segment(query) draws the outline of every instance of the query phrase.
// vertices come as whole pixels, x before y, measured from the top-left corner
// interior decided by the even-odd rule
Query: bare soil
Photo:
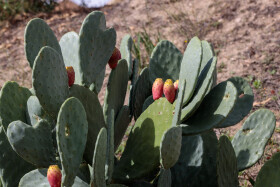
[[[266,161],[268,156],[270,156],[278,150],[280,141],[279,132],[279,120],[280,116],[279,109],[280,102],[279,98],[280,94],[279,82],[280,78],[280,69],[278,68],[280,64],[280,0],[206,0],[202,1],[192,0],[115,0],[108,5],[100,9],[90,9],[82,8],[68,2],[61,3],[52,13],[41,13],[34,15],[26,14],[22,15],[18,15],[12,20],[0,23],[0,29],[1,33],[0,42],[0,89],[6,81],[11,80],[19,82],[22,86],[31,87],[31,69],[29,66],[24,54],[24,29],[28,21],[36,16],[45,19],[46,21],[54,31],[58,39],[67,32],[72,31],[79,32],[80,27],[85,16],[93,10],[100,10],[105,13],[108,27],[114,27],[117,32],[117,45],[119,46],[121,38],[126,34],[130,34],[135,38],[137,33],[146,30],[154,41],[159,32],[162,39],[167,39],[171,41],[183,52],[185,49],[188,41],[195,35],[201,39],[206,40],[212,43],[218,58],[218,82],[223,81],[233,76],[241,76],[247,78],[252,86],[255,95],[255,99],[253,111],[259,108],[264,107],[268,108],[274,112],[277,118],[277,128],[266,149],[264,157],[253,167],[240,175],[240,185],[247,186],[249,176],[255,179],[261,165]],[[221,130],[217,130],[217,134],[227,134],[232,137],[240,127],[241,123],[233,127]],[[103,103],[104,88],[100,94],[100,98]],[[111,72],[107,68],[106,77]]]

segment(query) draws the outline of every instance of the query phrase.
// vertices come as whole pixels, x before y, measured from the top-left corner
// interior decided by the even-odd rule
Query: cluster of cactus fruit
[[[275,118],[273,113],[265,109],[258,110],[249,116],[231,142],[226,136],[218,138],[212,129],[229,127],[238,123],[250,112],[253,102],[253,93],[248,83],[242,77],[234,77],[216,85],[216,57],[209,43],[194,37],[189,43],[183,55],[171,42],[164,40],[158,43],[154,49],[148,67],[143,69],[138,77],[138,61],[131,56],[133,41],[128,34],[121,41],[120,52],[116,47],[116,33],[113,28],[107,29],[104,13],[96,11],[89,14],[84,20],[79,35],[74,32],[66,33],[59,42],[47,24],[42,19],[34,19],[29,22],[25,31],[25,54],[32,70],[32,89],[27,89],[14,82],[6,82],[0,93],[0,177],[2,186],[13,187],[18,185],[22,187],[39,186],[69,186],[94,187],[113,186],[167,186],[238,186],[238,172],[250,167],[261,158],[266,144],[275,129]],[[257,178],[255,186],[268,186],[272,183],[279,184],[279,176],[271,175],[271,168],[280,162],[280,157],[278,153],[264,166]],[[107,85],[103,108],[97,96],[103,84],[106,63],[112,68]],[[120,159],[116,159],[114,154],[120,144],[133,117],[135,123],[130,133],[124,150]],[[123,105],[128,90],[129,105]],[[276,172],[280,173],[280,166]],[[127,89],[130,80],[130,89]]]

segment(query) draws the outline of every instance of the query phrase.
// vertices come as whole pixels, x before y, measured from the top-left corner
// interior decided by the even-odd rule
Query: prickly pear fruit
[[[62,175],[60,170],[58,166],[56,165],[53,165],[49,166],[47,173],[47,178],[51,187],[60,187],[61,185],[61,181]]]
[[[119,60],[121,59],[121,54],[118,48],[115,47],[115,48],[112,55],[109,60],[108,63],[111,69],[117,68],[116,67],[117,65]]]
[[[162,79],[161,78],[157,78],[154,82],[153,84],[152,91],[153,96],[153,100],[157,100],[158,99],[162,96],[163,92],[163,87],[164,83]]]
[[[174,83],[175,93],[178,89],[179,79],[178,81],[177,79]]]
[[[171,79],[167,79],[165,83],[164,82],[163,92],[167,100],[171,103],[173,103],[175,99],[176,93],[173,83]]]
[[[74,83],[75,81],[75,74],[74,70],[72,66],[66,66],[66,69],[68,77],[68,84],[70,88]]]

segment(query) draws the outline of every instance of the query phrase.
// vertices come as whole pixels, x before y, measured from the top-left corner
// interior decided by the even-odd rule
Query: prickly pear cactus
[[[120,49],[122,56],[115,69],[111,70],[103,106],[101,106],[98,95],[102,87],[107,63],[116,47],[116,30],[106,27],[105,15],[99,11],[94,11],[87,16],[83,22],[79,34],[72,32],[67,33],[58,41],[50,27],[41,19],[34,19],[29,22],[25,31],[25,53],[32,71],[32,88],[28,89],[20,86],[14,82],[6,82],[0,93],[0,184],[7,187],[22,186],[49,186],[47,168],[51,165],[58,165],[62,170],[62,186],[96,187],[115,186],[156,186],[160,187],[181,186],[193,187],[198,186],[238,186],[237,171],[246,169],[256,163],[262,155],[267,141],[271,137],[275,127],[275,115],[266,109],[261,109],[251,114],[231,142],[223,136],[218,140],[212,128],[222,128],[235,125],[251,112],[254,97],[252,90],[246,80],[240,77],[234,77],[217,84],[217,59],[210,43],[201,40],[197,37],[192,38],[183,55],[170,41],[164,40],[158,43],[152,53],[149,66],[143,69],[138,76],[139,64],[138,59],[133,59],[133,39],[128,34],[122,39]],[[278,154],[265,164],[256,181],[256,186],[270,186],[277,185],[278,175],[271,174],[271,170],[279,171],[271,166],[278,165]],[[170,79],[174,82],[179,79],[178,90],[172,89],[172,94],[160,94],[154,102],[152,95],[152,84],[157,78],[165,80]],[[135,122],[130,133],[121,157],[117,159],[114,154],[121,142],[133,117]],[[65,66],[72,66],[75,72],[75,84],[68,86],[68,76]],[[128,91],[129,97],[129,106],[123,105]],[[127,81],[131,81],[130,88]]]

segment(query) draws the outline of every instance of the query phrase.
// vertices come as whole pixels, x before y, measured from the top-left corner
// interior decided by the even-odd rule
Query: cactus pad
[[[149,76],[149,72],[148,68],[144,68],[141,72],[139,77],[135,84],[135,86],[133,86],[132,95],[132,101],[130,107],[130,109],[133,113],[134,119],[137,120],[137,118],[141,115],[143,106],[143,104],[147,98],[151,95],[152,95],[152,85],[150,82]]]
[[[35,96],[30,96],[28,100],[27,101],[27,108],[26,113],[27,123],[33,126],[34,125],[42,118],[43,118],[47,115],[44,110],[43,110],[39,101],[37,97]]]
[[[133,69],[132,74],[131,81],[131,85],[134,86],[138,78],[139,65],[139,61],[136,59],[134,59],[133,63],[133,67],[132,71]]]
[[[44,168],[40,168],[42,169],[37,169],[30,172],[24,175],[21,179],[19,185],[21,187],[29,187],[33,186],[40,187],[49,187],[50,185],[47,178],[47,173],[48,169]],[[81,178],[76,177],[74,182],[72,186],[73,187],[88,187],[90,186],[80,179]]]
[[[181,65],[179,79],[179,87],[182,87],[183,80],[185,79],[186,81],[186,87],[184,97],[183,106],[187,104],[191,97],[194,91],[198,77],[200,70],[201,63],[202,57],[202,49],[201,42],[197,37],[193,37],[195,38],[192,38],[188,45],[186,50],[185,50]]]
[[[162,137],[165,131],[171,127],[174,107],[164,98],[160,98],[151,105],[142,114],[137,120],[130,134],[124,151],[120,160],[116,166],[114,171],[113,178],[116,181],[129,181],[141,178],[148,175],[148,174],[157,170],[160,160],[160,145]]]
[[[44,20],[37,18],[30,20],[26,27],[24,39],[25,39],[25,52],[26,56],[31,68],[33,68],[34,62],[35,59],[39,52],[41,48],[45,46],[49,46],[53,48],[57,52],[61,55],[61,50],[58,42],[56,37],[53,32]]]
[[[26,123],[27,122],[26,117],[26,103],[28,99],[31,95],[31,93],[27,88],[21,87],[15,82],[11,82],[9,81],[4,84],[0,93],[0,121],[2,125],[5,128],[2,130],[6,131],[7,128],[10,123],[17,120],[20,120]]]
[[[99,133],[97,139],[95,146],[94,154],[93,159],[92,165],[93,167],[92,169],[91,186],[101,187],[105,187],[106,186],[105,175],[106,154],[107,146],[107,132],[106,128],[102,128]]]
[[[35,60],[33,68],[32,83],[36,94],[44,110],[53,117],[56,118],[56,117],[61,105],[68,96],[69,95],[68,84],[68,78],[65,66],[61,55],[60,55],[53,49],[47,46],[41,49],[38,55]]]
[[[210,92],[204,99],[201,105],[193,116],[186,121],[181,124],[183,135],[187,135],[200,133],[208,130],[213,128],[224,120],[230,112],[234,106],[236,100],[237,94],[236,89],[232,83],[228,81],[226,81],[219,84],[213,89]]]
[[[111,110],[113,109],[115,114],[114,116],[114,120],[115,120],[124,103],[125,98],[127,89],[128,79],[128,69],[126,60],[122,59],[118,63],[117,67],[111,71],[109,78],[105,96],[103,108],[105,120],[105,122],[107,125],[108,115],[110,115]]]
[[[116,42],[116,31],[112,28],[106,30],[106,21],[103,12],[98,11],[94,11],[87,16],[84,20],[80,32],[80,39],[79,37],[80,48],[79,53],[80,65],[82,80],[83,85],[87,85],[89,87],[92,83],[96,84],[96,82],[101,78],[97,76],[102,72],[103,72],[113,52]]]
[[[171,79],[175,81],[180,78],[179,77],[181,62],[183,56],[181,52],[174,46],[174,44],[166,40],[164,40],[159,42],[153,50],[149,64],[150,80],[152,84],[154,82],[156,78],[162,78],[164,82],[167,79]]]
[[[212,77],[216,68],[217,59],[215,57],[209,61],[206,65],[203,70],[200,74],[197,86],[194,92],[194,95],[190,102],[182,109],[181,116],[181,121],[185,120],[192,115],[199,106],[207,93],[208,87],[211,86],[210,83],[212,79]]]
[[[105,173],[106,183],[109,184],[111,183],[114,166],[114,152],[115,154],[114,147],[114,110],[112,110],[108,119],[108,125],[107,123],[108,128],[107,145],[107,150],[106,157],[107,159],[105,167]]]
[[[191,187],[214,186],[218,186],[217,181],[217,174],[216,161],[217,147],[218,141],[214,131],[210,130],[210,131],[205,132],[198,135],[190,136],[183,136],[182,139],[181,153],[178,162],[171,168],[172,180],[172,186],[181,187]]]
[[[88,128],[88,124],[86,118],[86,113],[84,108],[81,102],[77,98],[71,97],[64,102],[61,107],[58,115],[56,131],[56,136],[58,147],[59,154],[62,166],[62,186],[71,186],[73,183],[80,165],[85,148],[87,137]]]
[[[157,185],[157,187],[171,187],[172,185],[171,173],[170,169],[166,170],[165,169],[161,169],[160,175],[159,178]]]
[[[263,166],[260,171],[256,179],[256,181],[254,187],[278,187],[280,182],[280,166],[279,168],[280,162],[280,153],[275,153],[277,154],[273,155],[272,159],[267,161]]]
[[[131,53],[132,47],[133,45],[133,41],[130,35],[125,35],[122,39],[121,41],[120,48],[121,57],[127,61],[128,67],[128,73],[129,77],[131,77],[133,68],[132,54]]]
[[[31,164],[22,159],[12,148],[10,144],[4,131],[3,126],[0,126],[0,176],[2,184],[5,187],[11,187],[18,186],[21,177],[26,173],[34,169],[34,166]]]
[[[22,158],[38,167],[47,167],[50,165],[55,163],[55,151],[53,147],[53,144],[50,125],[45,120],[41,120],[33,126],[28,125],[20,121],[15,121],[10,124],[7,130],[7,136],[10,143],[12,147]]]
[[[148,97],[143,104],[142,111],[143,112],[154,102],[153,97],[153,95],[152,95]]]
[[[120,111],[115,121],[114,132],[114,150],[116,151],[122,140],[125,133],[130,122],[130,118],[129,113],[130,115],[129,107],[125,105],[124,105]]]
[[[163,169],[168,169],[175,165],[180,155],[181,146],[182,138],[182,131],[181,127],[177,126],[169,129],[164,133],[160,146],[160,159],[161,165],[165,168]]]
[[[234,148],[237,159],[237,165],[239,171],[243,170],[251,166],[257,162],[262,156],[267,142],[271,137],[275,127],[276,120],[274,114],[270,111],[266,109],[259,109],[248,117],[244,123],[242,127],[235,135],[232,141],[233,148]]]
[[[244,79],[240,77],[233,77],[227,80],[231,82],[232,82],[237,89],[237,98],[236,103],[232,111],[228,116],[225,121],[216,127],[223,128],[234,125],[241,121],[250,111],[252,109],[254,98],[253,92],[248,82]]]
[[[70,96],[72,97],[76,97],[82,103],[87,115],[88,127],[88,133],[86,146],[85,150],[84,155],[85,160],[89,163],[91,163],[93,155],[95,143],[99,132],[102,127],[105,127],[105,123],[102,108],[99,102],[98,97],[97,95],[88,89],[82,86],[73,84],[70,88]]]
[[[183,86],[179,88],[178,93],[178,97],[176,101],[175,111],[174,114],[172,122],[172,126],[174,127],[180,124],[180,121],[182,108],[184,96],[186,84],[186,80],[182,80],[184,81],[182,85]]]
[[[80,71],[79,60],[79,35],[75,32],[72,31],[67,33],[62,36],[59,42],[61,48],[63,59],[66,67],[67,66],[72,66],[75,72],[75,84],[82,84],[81,69]]]
[[[232,187],[236,187],[239,185],[238,176],[237,161],[234,150],[230,141],[226,136],[221,136],[219,140],[217,158],[217,169],[218,183],[220,187],[227,186]]]

